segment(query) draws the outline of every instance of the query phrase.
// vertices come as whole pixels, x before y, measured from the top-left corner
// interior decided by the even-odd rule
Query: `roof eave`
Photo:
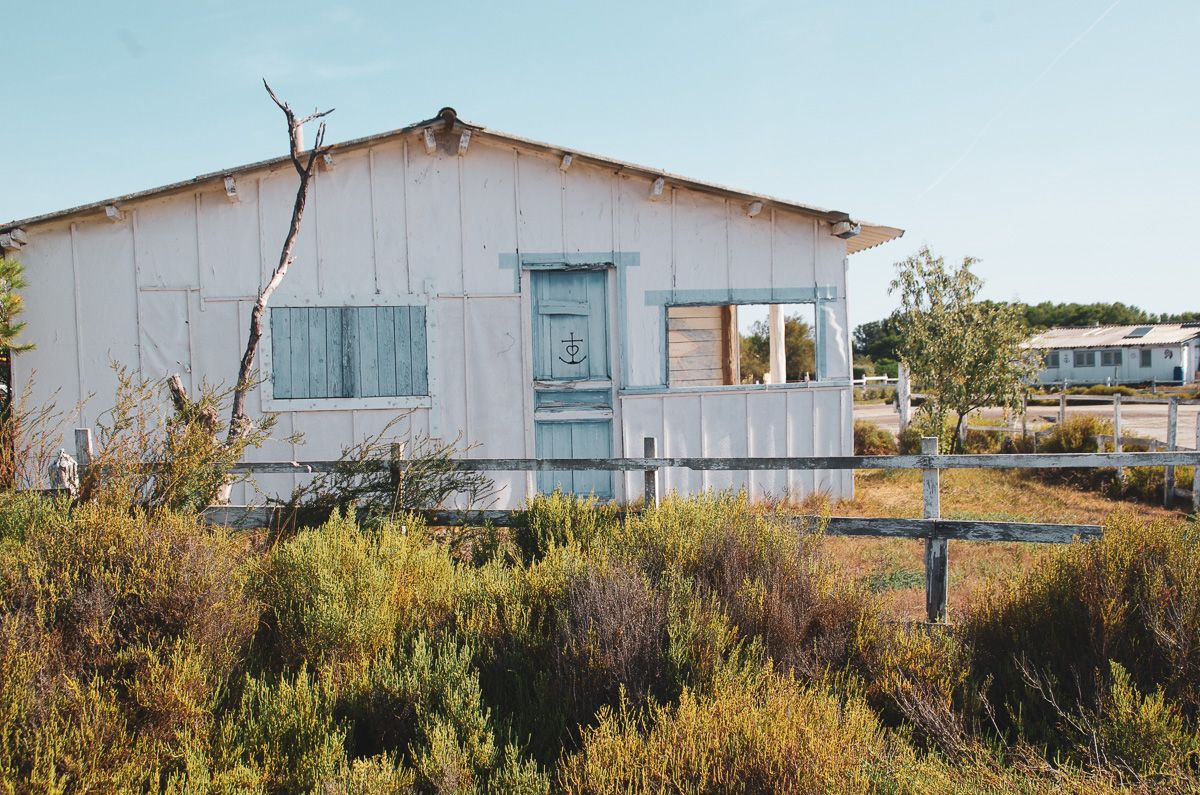
[[[818,207],[763,194],[749,192],[714,183],[702,181],[654,168],[554,145],[491,129],[454,117],[454,124],[471,129],[474,134],[505,144],[514,144],[557,155],[570,154],[574,160],[625,173],[635,174],[652,180],[661,178],[673,185],[700,192],[738,198],[813,217],[831,224],[853,220],[848,212]],[[290,156],[284,155],[203,174],[189,179],[0,224],[0,233],[60,220],[74,216],[103,211],[105,207],[169,195],[251,172],[290,164]],[[346,151],[368,146],[416,132],[427,127],[445,125],[445,119],[439,116],[396,129],[329,145],[330,152]],[[859,234],[847,240],[847,254],[857,253],[899,238],[905,230],[893,227],[856,221],[860,228]]]

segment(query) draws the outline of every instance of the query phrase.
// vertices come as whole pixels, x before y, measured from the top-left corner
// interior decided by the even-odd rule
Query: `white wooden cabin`
[[[1041,384],[1088,384],[1197,383],[1200,373],[1200,322],[1113,326],[1063,327],[1048,329],[1031,338],[1026,345],[1042,352],[1043,367],[1037,378]]]
[[[644,437],[655,436],[664,456],[783,456],[852,454],[852,406],[847,294],[848,255],[897,238],[903,230],[857,221],[847,214],[721,187],[464,123],[448,108],[431,121],[337,145],[315,179],[292,267],[273,299],[259,364],[265,382],[250,396],[250,411],[279,413],[278,436],[304,433],[303,445],[273,442],[247,456],[262,461],[327,460],[405,412],[407,433],[470,441],[472,457],[641,456]],[[277,259],[294,199],[296,175],[284,157],[1,226],[0,245],[26,267],[27,339],[37,347],[14,360],[14,384],[33,380],[35,399],[68,408],[91,395],[76,422],[90,428],[110,405],[116,382],[109,361],[122,362],[155,379],[178,372],[193,392],[201,382],[231,384],[245,342],[251,306]],[[740,384],[731,340],[737,304],[812,304],[818,372],[808,383]],[[749,489],[753,496],[853,491],[850,472],[700,472],[666,471],[665,490]],[[640,473],[498,474],[501,508],[556,485],[618,499],[641,497]],[[263,475],[256,486],[266,493],[290,493],[297,475]],[[232,501],[256,502],[252,487],[237,487]]]

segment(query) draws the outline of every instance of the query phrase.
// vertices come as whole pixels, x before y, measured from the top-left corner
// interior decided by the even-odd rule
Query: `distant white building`
[[[1043,352],[1043,368],[1038,377],[1041,383],[1112,384],[1155,382],[1196,383],[1200,374],[1200,322],[1185,323],[1052,328],[1029,339],[1028,346]]]

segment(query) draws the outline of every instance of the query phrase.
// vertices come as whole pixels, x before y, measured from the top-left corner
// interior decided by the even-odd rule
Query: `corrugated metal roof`
[[[1028,342],[1029,347],[1042,349],[1073,348],[1149,347],[1153,346],[1178,344],[1200,337],[1200,326],[1193,324],[1169,324],[1109,325],[1105,326],[1052,328],[1033,336]]]
[[[456,118],[456,123],[472,130],[471,134],[558,155],[571,154],[576,161],[586,162],[655,179],[661,177],[671,184],[698,191],[736,197],[802,213],[832,223],[853,219],[844,211],[831,210],[762,194],[748,192],[712,183],[696,180],[649,167],[553,145],[494,130]],[[86,213],[101,212],[106,207],[188,190],[207,183],[221,181],[226,177],[291,163],[287,155],[196,176],[191,179],[10,222],[0,225],[0,234],[18,227],[28,227]],[[861,229],[858,235],[847,240],[847,252],[853,254],[901,237],[905,233],[902,229],[856,220]],[[444,120],[440,116],[397,129],[330,145],[331,152],[354,150],[418,131],[426,127],[444,127]]]

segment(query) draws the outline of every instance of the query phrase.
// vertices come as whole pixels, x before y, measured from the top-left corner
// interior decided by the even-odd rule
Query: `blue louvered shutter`
[[[354,398],[428,395],[426,321],[424,306],[373,307],[277,307],[271,309],[272,382],[274,399]]]

